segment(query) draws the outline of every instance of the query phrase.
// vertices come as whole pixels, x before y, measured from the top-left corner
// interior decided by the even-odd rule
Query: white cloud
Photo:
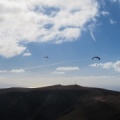
[[[114,63],[113,68],[116,70],[114,71],[120,72],[120,61],[116,61],[118,62]]]
[[[110,19],[110,24],[114,24],[113,25],[117,23],[118,22],[112,19]]]
[[[110,13],[106,11],[102,11],[101,13],[103,16],[107,16],[111,14]]]
[[[59,71],[55,71],[51,73],[53,74],[57,74],[62,75],[66,73],[64,72]]]
[[[89,66],[94,67],[100,67],[104,69],[112,69],[118,72],[120,72],[120,61],[117,61],[113,63],[113,62],[100,63],[98,65],[97,63],[89,65]]]
[[[81,69],[78,67],[59,67],[55,69],[58,71],[77,71]]]
[[[26,71],[23,69],[13,69],[11,70],[0,70],[0,73],[22,73]]]
[[[88,65],[91,67],[98,67],[98,64],[96,63]]]
[[[22,55],[24,56],[31,56],[31,53],[29,52],[27,52]]]
[[[57,74],[61,75],[65,74],[65,72],[73,71],[77,71],[81,69],[78,67],[59,67],[55,69],[57,70],[51,73],[53,74]]]
[[[59,43],[76,40],[77,38],[81,36],[81,32],[84,28],[85,25],[95,20],[99,12],[99,6],[97,2],[97,0],[75,0],[77,1],[69,0],[51,0],[53,1],[47,0],[10,0],[1,0],[0,3],[0,55],[6,57],[12,57],[24,53],[27,48],[25,45],[26,43],[35,42],[48,42]]]
[[[0,70],[0,73],[7,73],[7,70]]]
[[[22,73],[26,71],[23,69],[14,69],[8,72],[17,73]]]
[[[98,63],[100,64],[96,63],[90,65],[88,66],[95,67],[101,67],[105,69],[109,69],[113,67],[113,63],[111,62],[108,62],[104,63]]]
[[[112,62],[108,62],[104,64],[101,66],[105,69],[109,69],[113,67],[113,63]]]

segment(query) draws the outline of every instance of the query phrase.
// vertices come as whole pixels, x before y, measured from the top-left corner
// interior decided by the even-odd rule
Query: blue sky
[[[0,84],[0,88],[7,87],[19,86],[24,87],[40,87],[49,85],[60,84],[64,85],[75,84],[75,80],[79,85],[83,86],[100,87],[108,89],[119,90],[120,82],[120,53],[119,55],[120,47],[119,35],[120,25],[120,0],[100,0],[102,1],[94,0],[76,0],[76,2],[72,0],[51,0],[53,1],[47,0],[46,1],[40,0],[33,1],[21,0],[22,1],[14,0],[11,1],[7,0],[0,0],[0,15],[1,13],[0,22]],[[102,59],[100,61],[96,59],[92,60],[93,56],[98,56]],[[44,57],[46,56],[50,58],[46,60]]]

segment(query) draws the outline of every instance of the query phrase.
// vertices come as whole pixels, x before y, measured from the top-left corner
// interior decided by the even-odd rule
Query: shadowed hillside
[[[57,86],[53,86],[41,88],[15,88],[1,89],[0,92],[0,120],[120,120],[120,92],[117,92],[103,89],[93,88],[82,87],[77,85],[71,86],[67,86],[55,85]]]

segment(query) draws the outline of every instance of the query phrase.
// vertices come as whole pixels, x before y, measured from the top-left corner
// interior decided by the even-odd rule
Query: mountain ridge
[[[75,85],[64,86],[60,85],[53,85],[55,86],[50,86],[39,88],[14,88],[0,89],[0,115],[1,115],[0,119],[3,120],[120,120],[120,92],[109,90],[98,88],[86,87]]]

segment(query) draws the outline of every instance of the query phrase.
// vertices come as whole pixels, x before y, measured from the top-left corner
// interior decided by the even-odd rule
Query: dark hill
[[[120,92],[117,92],[103,89],[93,88],[82,87],[77,85],[71,86],[67,86],[55,85],[57,86],[53,86],[41,88],[15,88],[1,89],[0,92],[0,120],[120,120]]]

